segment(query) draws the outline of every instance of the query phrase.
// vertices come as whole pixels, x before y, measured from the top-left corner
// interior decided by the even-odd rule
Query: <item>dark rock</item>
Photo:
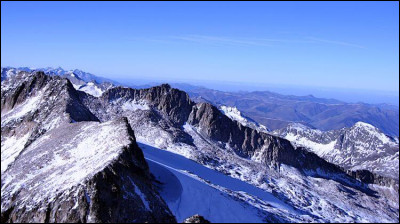
[[[183,223],[212,223],[210,222],[204,218],[204,217],[197,214],[195,215],[190,217],[184,220]]]

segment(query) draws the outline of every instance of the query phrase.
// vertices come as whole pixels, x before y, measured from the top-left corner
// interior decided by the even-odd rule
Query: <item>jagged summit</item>
[[[171,84],[165,83],[163,84],[161,84],[160,87],[166,89],[168,89],[166,90],[173,88],[169,85]]]

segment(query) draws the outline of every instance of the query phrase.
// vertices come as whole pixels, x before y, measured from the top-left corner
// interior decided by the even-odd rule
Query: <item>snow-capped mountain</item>
[[[77,69],[71,70],[65,70],[60,67],[56,68],[46,67],[48,68],[34,68],[22,67],[18,68],[6,67],[1,69],[1,80],[3,80],[10,76],[14,76],[22,71],[28,72],[37,71],[42,71],[46,74],[52,76],[58,76],[69,79],[73,85],[75,89],[85,92],[89,94],[97,97],[101,95],[105,91],[117,85],[117,83],[111,80],[94,75]]]
[[[216,107],[208,103],[194,103],[185,92],[172,88],[167,84],[146,89],[135,89],[120,87],[110,88],[98,97],[76,90],[69,80],[56,76],[48,76],[41,72],[30,73],[22,72],[2,80],[1,98],[2,190],[2,220],[23,221],[32,218],[31,205],[35,205],[33,211],[39,211],[37,220],[59,220],[90,221],[89,216],[96,221],[125,221],[137,219],[141,221],[171,221],[171,213],[180,221],[197,213],[212,221],[305,222],[397,222],[399,218],[398,181],[384,183],[351,175],[340,167],[301,147],[294,147],[288,140],[249,128],[227,117]],[[60,185],[56,194],[39,194],[40,203],[35,203],[31,190],[46,188],[36,186],[43,181],[39,177],[46,177],[50,184],[62,182],[73,188],[68,191]],[[149,170],[144,167],[142,152],[139,148],[130,149],[136,139],[149,165]],[[82,168],[88,171],[75,178],[67,172]],[[153,174],[154,181],[158,187],[157,193],[150,182],[149,171]],[[64,212],[69,210],[80,211],[71,217]],[[25,206],[26,209],[14,210],[15,206]],[[51,166],[67,171],[60,173]],[[96,203],[102,198],[108,203]],[[21,167],[29,167],[25,173]],[[46,200],[55,195],[54,200]],[[3,167],[3,159],[7,165]]]
[[[130,222],[134,220],[138,222],[176,222],[174,217],[152,183],[152,179],[140,148],[137,146],[134,134],[125,117],[102,123],[80,102],[78,95],[86,93],[76,91],[69,80],[56,76],[51,77],[41,72],[30,73],[21,72],[14,76],[11,76],[1,82],[1,222]]]
[[[175,222],[174,217],[151,183],[150,175],[141,151],[136,144],[133,133],[125,119],[103,123],[93,122],[81,122],[62,126],[48,132],[28,146],[2,174],[2,222],[3,214],[7,214],[4,220],[11,222],[127,222],[135,220],[139,222]]]
[[[27,72],[21,72],[14,76],[11,76],[1,82],[1,144],[2,148],[1,167],[2,172],[11,164],[24,148],[30,144],[37,138],[47,131],[73,121],[99,121],[79,100],[77,92],[68,80],[57,77],[51,77],[41,73],[32,74]]]
[[[267,133],[270,131],[263,125],[259,124],[250,118],[247,117],[242,115],[242,114],[236,107],[220,106],[220,109],[222,113],[228,117],[233,120],[237,121],[244,126],[249,127],[258,131]]]
[[[319,156],[330,162],[337,164],[346,169],[353,170],[368,170],[383,176],[388,176],[395,179],[399,178],[399,145],[394,138],[386,135],[372,125],[362,122],[357,122],[353,127],[330,131],[325,132],[318,130],[296,123],[291,124],[286,128],[278,131],[274,131],[274,134],[284,137],[298,146],[302,146],[307,148]]]

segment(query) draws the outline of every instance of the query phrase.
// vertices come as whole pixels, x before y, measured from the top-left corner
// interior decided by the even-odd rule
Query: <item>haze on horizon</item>
[[[243,90],[268,88],[274,90],[294,87],[292,94],[308,95],[342,99],[354,94],[361,95],[355,101],[365,99],[365,103],[375,95],[377,102],[398,103],[399,87],[399,2],[33,2],[2,2],[1,13],[1,66],[61,67],[68,69],[76,68],[115,80],[152,80],[184,82],[215,88],[230,88],[234,90]],[[329,90],[329,94],[321,94],[321,89]],[[242,87],[231,87],[240,82]]]

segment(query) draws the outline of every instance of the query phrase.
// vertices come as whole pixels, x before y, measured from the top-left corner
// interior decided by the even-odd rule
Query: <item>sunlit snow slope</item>
[[[170,209],[176,217],[178,222],[182,222],[186,218],[194,214],[200,214],[212,222],[252,222],[256,223],[270,221],[265,219],[268,215],[268,211],[272,211],[280,213],[289,213],[299,215],[299,212],[273,196],[272,194],[254,186],[205,167],[182,156],[144,144],[138,143],[142,149],[151,171],[157,180],[161,182],[161,195],[168,205]],[[286,219],[280,219],[278,217],[276,221],[285,221]]]

